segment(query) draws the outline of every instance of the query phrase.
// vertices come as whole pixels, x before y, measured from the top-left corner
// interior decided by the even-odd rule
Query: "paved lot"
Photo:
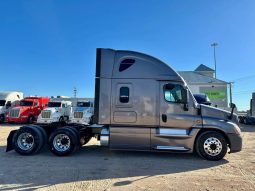
[[[34,156],[21,156],[13,152],[5,153],[6,139],[9,132],[18,126],[0,125],[0,190],[69,190],[154,190],[235,190],[255,190],[255,127],[247,126],[243,127],[244,144],[244,148],[242,152],[234,154],[228,154],[225,159],[217,162],[207,161],[190,154],[146,153],[148,152],[113,152],[98,146],[96,141],[92,140],[89,144],[73,155],[68,157],[57,157],[53,155],[46,149]]]

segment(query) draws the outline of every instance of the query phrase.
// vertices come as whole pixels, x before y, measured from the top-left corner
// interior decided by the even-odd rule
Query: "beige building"
[[[193,71],[181,71],[178,73],[182,76],[189,86],[193,94],[206,94],[209,98],[211,101],[213,106],[217,106],[217,107],[226,109],[228,106],[228,83],[222,80],[217,79],[213,76],[215,76],[215,71],[212,69],[202,64],[201,64]]]

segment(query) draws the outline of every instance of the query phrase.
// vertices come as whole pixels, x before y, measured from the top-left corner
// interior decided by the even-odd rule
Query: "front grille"
[[[50,118],[51,114],[51,111],[42,111],[41,116],[43,118]]]
[[[14,118],[18,118],[19,117],[20,109],[13,109],[11,110],[10,111],[10,117]]]
[[[83,118],[83,112],[74,112],[74,118],[80,118],[78,119]]]

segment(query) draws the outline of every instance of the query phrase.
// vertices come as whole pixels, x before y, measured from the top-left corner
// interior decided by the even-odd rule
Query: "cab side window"
[[[120,94],[119,101],[122,103],[128,103],[129,101],[129,87],[121,87],[120,89],[120,93],[119,96]]]
[[[184,87],[180,85],[176,84],[167,84],[165,85],[164,86],[164,96],[166,101],[174,103],[184,103],[185,101],[185,94],[184,96],[185,91]]]

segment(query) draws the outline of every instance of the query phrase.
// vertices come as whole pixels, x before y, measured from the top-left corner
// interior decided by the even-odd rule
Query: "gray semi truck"
[[[94,115],[91,124],[86,125],[78,124],[71,124],[64,126],[55,126],[47,125],[43,126],[33,125],[25,126],[21,127],[17,130],[11,131],[8,137],[6,151],[14,150],[23,155],[30,155],[38,152],[48,143],[50,151],[59,156],[65,156],[70,154],[89,141],[92,137],[96,137],[102,146],[106,146],[113,150],[125,150],[186,153],[191,153],[195,152],[200,156],[208,160],[219,160],[223,158],[227,152],[232,153],[241,151],[242,147],[242,139],[237,116],[233,113],[234,107],[232,103],[232,112],[197,103],[183,78],[167,64],[149,55],[132,51],[127,51],[98,48],[96,55],[95,98],[94,105]]]

